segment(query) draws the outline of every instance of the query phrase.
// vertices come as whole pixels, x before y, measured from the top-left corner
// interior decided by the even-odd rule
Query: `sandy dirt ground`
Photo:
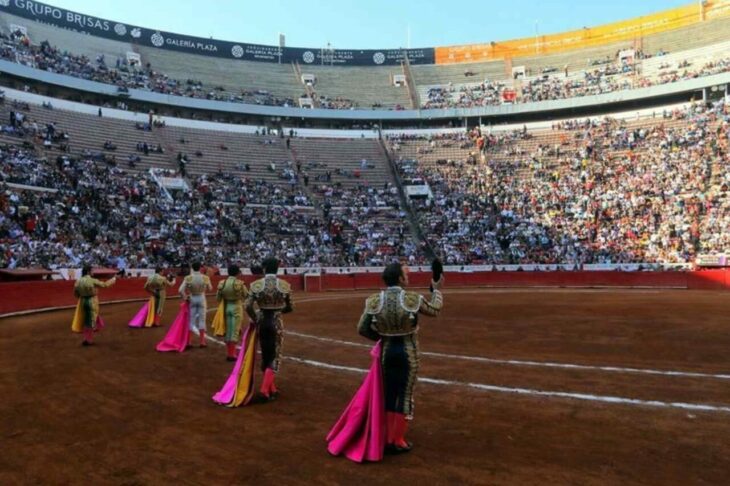
[[[327,455],[324,437],[364,377],[350,368],[368,368],[370,343],[356,334],[356,325],[366,293],[298,294],[295,313],[286,316],[285,360],[277,380],[282,395],[274,402],[235,409],[219,407],[210,400],[230,372],[223,347],[211,342],[208,348],[161,355],[153,350],[166,328],[136,330],[125,326],[141,303],[103,305],[102,313],[108,325],[93,347],[81,348],[79,336],[70,333],[71,310],[0,319],[0,484],[305,484],[610,484],[730,484],[730,293],[696,291],[446,290],[444,311],[439,318],[421,320],[421,382],[417,385],[415,419],[408,434],[415,447],[410,454],[386,457],[382,463],[361,465]],[[169,300],[163,321],[168,326],[177,311],[178,301]]]

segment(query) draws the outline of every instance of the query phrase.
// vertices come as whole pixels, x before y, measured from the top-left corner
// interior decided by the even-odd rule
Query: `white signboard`
[[[405,185],[404,188],[406,194],[409,198],[413,197],[424,198],[422,197],[429,198],[433,198],[432,193],[428,185]]]
[[[187,185],[182,178],[160,177],[159,179],[161,184],[167,189],[180,190],[187,190]]]

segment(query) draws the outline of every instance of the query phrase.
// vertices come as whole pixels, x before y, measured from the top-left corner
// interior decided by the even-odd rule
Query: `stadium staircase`
[[[161,191],[165,196],[165,197],[172,202],[173,198],[168,189],[168,186],[163,180],[164,175],[160,174],[159,170],[151,168],[149,171],[150,179],[157,184]],[[184,178],[180,176],[173,177],[173,183],[179,186],[178,188],[185,191],[189,191],[190,187],[188,183]]]
[[[389,151],[382,137],[379,137],[379,146],[383,156],[387,160],[391,175],[397,187],[401,206],[407,218],[408,224],[413,238],[421,248],[423,248],[427,258],[431,259],[435,258],[436,254],[429,241],[426,237],[416,215],[415,211],[411,205],[408,196],[406,195],[400,175],[394,160]]]
[[[312,100],[313,108],[320,108],[320,100],[312,86],[303,82],[302,78],[302,74],[301,67],[297,61],[293,61],[291,64],[297,81],[303,85],[308,97]]]
[[[410,99],[411,105],[411,109],[418,110],[420,109],[420,99],[417,91],[415,87],[415,83],[411,69],[410,62],[407,55],[404,56],[404,60],[401,64],[403,71],[403,73],[406,78],[406,83]]]
[[[321,210],[321,205],[319,199],[309,186],[305,185],[300,174],[297,174],[297,182],[298,186],[302,192],[306,195],[313,204],[316,210],[319,211]],[[296,149],[290,147],[289,152],[292,160],[295,166],[298,161],[300,161]],[[302,165],[305,161],[301,161]],[[312,182],[310,179],[310,183]]]

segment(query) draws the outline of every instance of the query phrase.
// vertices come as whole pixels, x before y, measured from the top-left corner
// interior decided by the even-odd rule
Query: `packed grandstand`
[[[730,73],[730,4],[718,0],[665,13],[673,21],[652,30],[636,19],[643,33],[558,48],[546,38],[531,51],[471,58],[409,58],[409,53],[371,65],[346,65],[309,59],[272,62],[250,59],[219,59],[197,53],[76,32],[14,2],[0,8],[0,83],[5,89],[0,120],[0,268],[76,268],[85,263],[125,268],[180,265],[196,257],[212,264],[255,261],[276,253],[287,267],[368,267],[399,260],[422,266],[436,254],[447,264],[577,269],[586,265],[685,266],[704,256],[723,258],[730,249],[730,118],[727,96]]]

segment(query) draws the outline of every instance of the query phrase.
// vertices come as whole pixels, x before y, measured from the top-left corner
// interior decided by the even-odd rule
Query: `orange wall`
[[[634,39],[689,26],[700,22],[700,11],[697,2],[688,5],[636,18],[584,29],[561,33],[501,42],[440,47],[435,48],[435,64],[448,64],[486,61],[509,58],[551,54],[597,46]],[[705,8],[705,18],[709,19],[730,16],[730,0],[715,0],[708,2]]]

